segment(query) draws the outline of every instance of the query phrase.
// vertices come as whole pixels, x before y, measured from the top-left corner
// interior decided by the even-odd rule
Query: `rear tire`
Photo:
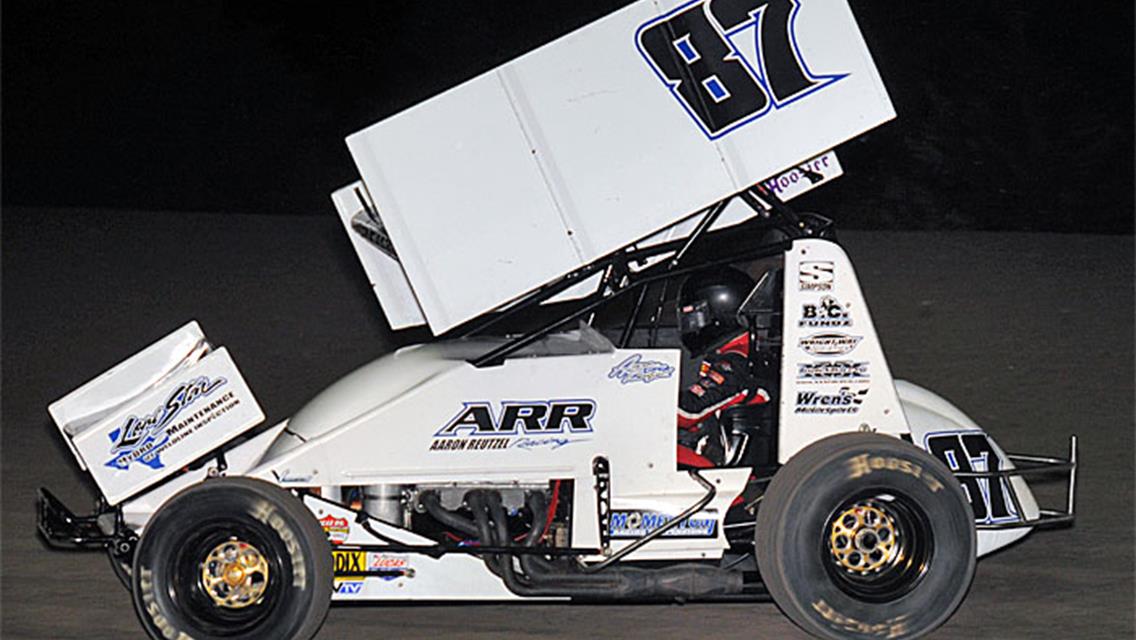
[[[766,588],[783,613],[804,630],[823,638],[916,638],[940,626],[962,602],[973,579],[976,557],[976,534],[972,512],[959,483],[942,463],[905,441],[877,434],[853,433],[833,436],[816,442],[798,453],[773,478],[759,508],[755,533],[757,562]]]
[[[330,605],[333,577],[332,556],[328,538],[308,509],[294,495],[270,483],[250,478],[222,478],[193,485],[170,498],[147,524],[135,555],[132,578],[135,608],[147,633],[156,640],[209,639],[244,640],[262,639],[309,640],[321,627]]]

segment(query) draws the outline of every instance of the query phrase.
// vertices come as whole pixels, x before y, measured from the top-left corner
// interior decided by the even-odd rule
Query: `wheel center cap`
[[[231,565],[224,570],[224,579],[227,584],[234,587],[242,583],[245,577],[245,571],[237,565]]]

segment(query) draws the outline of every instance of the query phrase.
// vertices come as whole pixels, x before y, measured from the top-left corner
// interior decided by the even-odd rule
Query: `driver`
[[[679,463],[686,466],[706,467],[724,464],[726,437],[716,419],[722,410],[738,405],[759,405],[770,401],[769,393],[754,375],[750,360],[750,333],[742,327],[737,317],[740,306],[755,286],[754,281],[742,271],[731,267],[715,267],[690,274],[681,287],[677,303],[678,321],[682,342],[693,358],[701,358],[696,381],[682,388],[679,395],[678,418]]]

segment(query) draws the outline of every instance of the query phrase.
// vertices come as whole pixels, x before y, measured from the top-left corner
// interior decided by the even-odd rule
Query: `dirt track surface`
[[[284,418],[333,380],[414,336],[390,334],[334,216],[299,218],[191,214],[167,215],[5,209],[3,247],[2,546],[2,638],[142,638],[128,594],[119,586],[102,554],[49,552],[34,534],[34,490],[47,485],[78,512],[93,503],[93,486],[78,469],[46,413],[45,405],[193,317],[215,342],[229,347],[272,422]],[[993,233],[859,233],[843,233],[895,376],[915,381],[954,401],[1010,451],[1064,454],[1070,432],[1082,439],[1077,527],[1033,534],[1023,542],[980,561],[973,588],[960,609],[934,638],[1133,638],[1133,238],[1126,237]],[[622,637],[805,638],[770,604],[624,605],[495,605],[334,606],[319,638],[517,638]]]

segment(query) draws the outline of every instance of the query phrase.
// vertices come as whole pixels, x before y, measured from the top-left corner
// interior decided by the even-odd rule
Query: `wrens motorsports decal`
[[[123,425],[108,434],[112,444],[110,451],[113,457],[104,464],[109,467],[126,471],[136,461],[156,470],[165,467],[160,458],[161,453],[240,404],[232,391],[214,398],[212,402],[201,406],[191,415],[183,416],[187,409],[199,400],[210,396],[228,383],[224,377],[212,379],[206,376],[199,376],[181,384],[151,413],[142,417],[130,416]]]
[[[858,412],[868,389],[853,391],[848,387],[841,387],[837,392],[832,393],[813,391],[798,391],[796,399],[796,413],[822,414],[854,414]]]
[[[469,451],[517,448],[531,450],[537,448],[558,449],[566,445],[587,440],[583,435],[593,433],[591,422],[596,412],[596,403],[591,400],[553,400],[549,401],[502,401],[499,416],[495,415],[489,402],[465,402],[461,410],[444,426],[435,433],[429,451]]]
[[[641,354],[634,354],[609,371],[608,378],[618,380],[623,384],[638,382],[648,383],[661,379],[669,378],[673,376],[675,369],[672,365],[659,361],[643,360]]]

